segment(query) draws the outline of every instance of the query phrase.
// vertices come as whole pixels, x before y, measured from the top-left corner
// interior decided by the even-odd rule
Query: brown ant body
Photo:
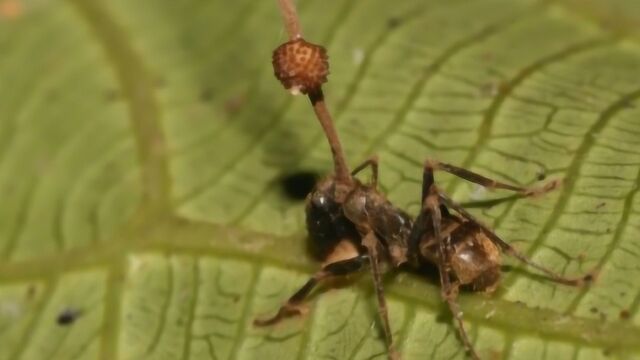
[[[423,170],[422,199],[422,210],[415,220],[402,210],[392,205],[377,188],[377,160],[372,158],[354,170],[352,176],[368,166],[372,168],[373,178],[370,184],[364,184],[353,177],[353,185],[340,203],[335,196],[336,184],[335,177],[331,176],[318,183],[307,198],[306,211],[307,230],[312,243],[326,256],[331,258],[333,250],[348,242],[353,252],[345,259],[344,253],[337,261],[330,260],[303,285],[272,318],[256,320],[254,324],[262,326],[274,324],[286,317],[300,313],[302,304],[309,293],[322,281],[332,277],[349,275],[360,271],[370,265],[379,306],[380,315],[391,359],[397,358],[393,345],[381,277],[380,263],[387,260],[396,268],[404,264],[413,267],[419,267],[427,263],[438,266],[442,289],[441,293],[458,324],[459,333],[462,341],[474,360],[479,358],[467,337],[459,307],[456,301],[460,286],[465,286],[474,291],[492,292],[497,288],[500,279],[501,251],[506,253],[547,274],[551,279],[569,285],[580,285],[590,280],[591,275],[576,279],[569,279],[531,261],[512,247],[437,188],[433,177],[435,170],[442,170],[485,187],[514,191],[524,196],[540,195],[557,187],[558,182],[553,181],[540,188],[523,188],[495,181],[461,168],[433,161],[427,161]]]
[[[551,182],[541,188],[524,188],[495,181],[465,169],[434,161],[427,161],[423,169],[422,208],[415,220],[402,210],[393,205],[377,187],[378,171],[378,158],[371,158],[349,173],[338,136],[325,103],[321,85],[326,82],[329,71],[326,51],[323,47],[307,42],[302,38],[293,3],[289,0],[278,0],[290,39],[275,50],[273,56],[274,74],[294,94],[307,94],[332,150],[335,172],[317,184],[306,199],[306,226],[311,243],[323,256],[324,264],[272,317],[253,321],[256,326],[273,325],[288,316],[301,313],[304,300],[319,283],[331,277],[344,276],[370,268],[390,359],[400,358],[394,348],[381,276],[380,264],[389,261],[395,269],[402,266],[420,267],[425,264],[437,265],[441,284],[441,294],[456,320],[461,340],[474,360],[479,357],[468,339],[456,299],[461,286],[469,287],[473,290],[490,292],[498,288],[502,251],[545,273],[554,280],[569,285],[580,285],[591,279],[591,274],[579,279],[569,279],[533,262],[512,247],[437,188],[434,179],[434,172],[440,170],[488,188],[513,191],[525,196],[540,195],[557,187],[558,182]],[[372,182],[364,184],[354,176],[367,167],[372,169]]]

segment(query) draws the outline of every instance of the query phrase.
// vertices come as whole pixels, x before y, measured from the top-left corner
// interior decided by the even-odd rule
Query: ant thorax
[[[356,228],[362,233],[369,231],[373,231],[381,240],[388,253],[389,258],[393,266],[397,267],[408,261],[408,246],[407,241],[413,225],[413,221],[411,217],[402,210],[396,207],[381,193],[374,187],[357,182],[356,185],[346,198],[343,206],[346,217],[356,224]]]
[[[323,259],[330,254],[339,242],[348,239],[359,245],[361,240],[360,234],[365,233],[370,230],[380,237],[392,265],[396,267],[406,262],[408,249],[407,240],[414,223],[408,214],[394,206],[374,186],[366,185],[354,178],[354,185],[344,197],[344,202],[339,202],[336,198],[336,182],[334,177],[330,176],[320,181],[312,191],[307,198],[306,211],[306,220],[307,230],[312,243],[314,254]]]

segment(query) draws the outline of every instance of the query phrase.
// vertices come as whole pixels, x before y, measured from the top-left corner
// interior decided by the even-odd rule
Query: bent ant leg
[[[372,156],[361,164],[354,168],[351,173],[351,176],[355,176],[357,174],[361,171],[368,167],[371,167],[372,175],[371,184],[373,188],[377,188],[378,176],[378,167],[379,161],[376,155]]]
[[[384,295],[384,291],[381,274],[378,261],[379,259],[377,248],[379,241],[373,231],[368,231],[363,238],[362,243],[366,248],[369,254],[369,260],[373,277],[375,291],[377,298],[379,315],[382,323],[389,354],[389,359],[394,360],[399,359],[399,354],[395,351],[393,341],[392,334],[388,317],[388,309]]]
[[[368,254],[363,254],[353,258],[339,261],[325,265],[322,269],[317,272],[298,290],[291,296],[285,304],[280,307],[276,315],[265,319],[255,319],[253,323],[257,326],[267,326],[275,324],[285,318],[293,315],[297,315],[301,313],[300,306],[312,290],[322,281],[328,278],[336,276],[343,276],[360,271],[367,263]]]
[[[540,271],[544,273],[556,282],[572,286],[582,286],[593,281],[594,276],[591,272],[580,278],[569,278],[555,272],[546,267],[534,262],[525,255],[521,253],[509,244],[503,240],[494,232],[468,212],[463,207],[452,200],[444,193],[440,192],[439,195],[440,200],[468,220],[479,226],[492,242],[501,248],[503,252]]]
[[[449,271],[451,259],[451,249],[450,236],[443,240],[440,226],[442,219],[439,194],[437,188],[433,182],[433,175],[430,169],[425,168],[423,180],[427,180],[423,185],[429,188],[425,190],[423,187],[423,193],[427,191],[427,196],[423,198],[423,212],[428,212],[431,216],[434,236],[438,244],[438,252],[439,260],[437,264],[439,272],[441,285],[441,295],[444,301],[446,301],[451,312],[458,325],[458,332],[463,343],[472,358],[476,360],[480,359],[469,339],[462,318],[462,312],[456,300],[458,293],[458,284],[451,282]]]
[[[560,180],[553,180],[541,187],[522,187],[504,183],[484,176],[463,168],[434,160],[428,159],[425,163],[425,167],[433,171],[441,170],[468,181],[482,186],[489,189],[500,189],[507,190],[519,193],[525,196],[537,196],[542,195],[555,189],[560,185]]]

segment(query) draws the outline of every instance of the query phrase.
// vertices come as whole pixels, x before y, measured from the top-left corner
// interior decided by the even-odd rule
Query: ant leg
[[[434,172],[433,161],[427,160],[425,164],[423,172],[422,191],[422,205],[424,210],[426,201],[432,191],[432,189],[435,185]]]
[[[379,258],[377,248],[379,241],[373,231],[368,231],[363,238],[362,243],[367,249],[374,282],[374,288],[377,296],[379,316],[382,322],[390,360],[395,360],[399,359],[399,354],[395,351],[388,316],[388,310],[386,302],[378,260]]]
[[[525,255],[518,251],[492,231],[485,225],[478,220],[461,206],[448,197],[447,194],[439,193],[439,198],[449,207],[453,209],[468,220],[479,226],[492,242],[498,246],[507,254],[536,269],[544,273],[556,282],[572,286],[582,286],[593,281],[594,275],[590,273],[580,278],[568,278],[532,261]]]
[[[378,158],[375,154],[355,168],[351,173],[351,176],[354,176],[361,171],[368,167],[371,167],[372,173],[372,179],[371,183],[374,188],[377,188],[378,176],[378,166],[379,162]]]
[[[338,261],[327,265],[317,272],[297,291],[291,296],[285,304],[281,306],[277,313],[272,317],[265,319],[254,319],[254,325],[259,326],[267,326],[275,324],[283,319],[292,315],[296,315],[301,313],[300,306],[311,291],[322,281],[333,276],[344,276],[361,270],[366,265],[368,256],[369,255],[363,254],[350,259]]]
[[[470,341],[465,329],[462,317],[462,313],[456,300],[458,293],[458,284],[452,284],[449,273],[451,248],[450,236],[443,240],[440,227],[442,218],[440,207],[440,201],[438,195],[438,191],[435,185],[431,184],[429,187],[427,196],[423,201],[423,211],[428,211],[431,215],[433,229],[435,238],[438,243],[438,250],[439,260],[437,263],[442,287],[441,290],[441,296],[447,303],[450,311],[458,324],[458,331],[463,344],[469,353],[472,359],[476,360],[480,359]],[[431,171],[425,168],[425,174]]]
[[[431,171],[441,170],[473,183],[477,184],[490,189],[502,189],[516,192],[526,196],[536,196],[544,194],[553,190],[559,187],[562,181],[558,180],[554,180],[550,181],[541,187],[521,187],[500,182],[486,177],[466,169],[449,164],[440,162],[436,160],[428,159],[425,163],[425,168],[431,169]]]
[[[435,183],[433,169],[425,167],[423,172],[422,191],[421,204],[423,211],[420,212],[415,220],[408,239],[407,242],[409,250],[409,254],[413,254],[413,260],[419,264],[420,243],[424,235],[428,230],[428,221],[429,215],[428,209],[425,205],[425,203],[431,190]],[[441,217],[441,212],[439,212],[439,213]]]

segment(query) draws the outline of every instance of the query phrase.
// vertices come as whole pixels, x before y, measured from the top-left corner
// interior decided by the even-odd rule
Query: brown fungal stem
[[[333,156],[336,184],[341,185],[345,188],[350,188],[353,184],[353,180],[351,176],[341,144],[330,113],[325,101],[323,92],[320,84],[315,88],[305,90],[313,107],[316,116],[322,127],[328,141]],[[290,41],[302,39],[300,23],[293,0],[278,0],[279,7],[281,12]],[[343,196],[336,196],[339,201]],[[340,193],[342,189],[336,189]],[[327,81],[325,76],[324,81]]]
[[[329,111],[324,100],[324,95],[321,88],[316,91],[312,91],[308,95],[316,115],[325,133],[330,146],[334,162],[334,169],[336,181],[338,183],[348,185],[352,185],[352,178],[347,164],[345,158],[339,138]]]
[[[278,0],[280,11],[283,17],[284,23],[290,40],[295,40],[302,37],[300,24],[296,9],[294,4],[292,0]]]

